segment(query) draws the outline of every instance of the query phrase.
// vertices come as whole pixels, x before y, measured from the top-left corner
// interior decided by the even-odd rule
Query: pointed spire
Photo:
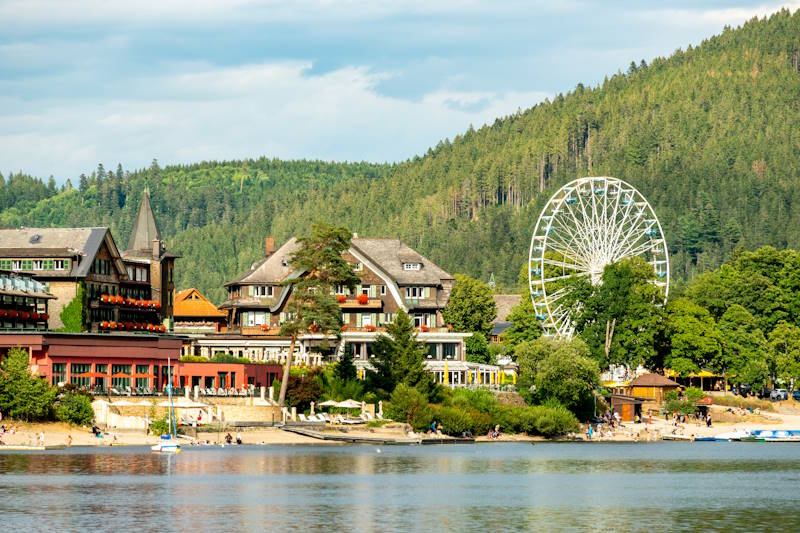
[[[154,240],[161,240],[161,236],[156,223],[150,200],[150,196],[149,187],[145,186],[144,192],[139,209],[128,244],[128,251],[152,251]]]

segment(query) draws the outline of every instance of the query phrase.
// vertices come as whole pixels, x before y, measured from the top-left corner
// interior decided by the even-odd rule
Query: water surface
[[[178,456],[157,455],[144,448],[73,449],[40,453],[8,453],[0,455],[0,521],[5,532],[17,529],[63,531],[109,530],[144,531],[302,531],[326,529],[339,531],[448,530],[470,531],[595,529],[629,531],[755,530],[760,529],[796,530],[800,488],[800,445],[775,443],[537,444],[489,444],[411,447],[373,446],[324,447],[296,446],[187,448]]]

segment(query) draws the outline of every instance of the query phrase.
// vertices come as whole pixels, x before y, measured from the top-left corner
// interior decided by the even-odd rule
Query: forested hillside
[[[15,173],[0,180],[0,225],[110,225],[123,249],[145,182],[150,186],[155,211],[170,248],[184,257],[178,262],[178,287],[197,286],[218,303],[224,296],[220,286],[263,254],[263,236],[273,233],[279,242],[321,219],[345,225],[362,235],[400,237],[451,272],[463,272],[486,280],[491,272],[501,284],[512,286],[526,257],[530,236],[539,210],[548,196],[567,181],[581,175],[612,175],[633,183],[651,201],[662,223],[673,258],[673,277],[678,281],[719,266],[737,245],[750,249],[763,245],[800,247],[800,12],[782,11],[765,20],[755,20],[665,58],[635,63],[593,88],[580,86],[564,95],[439,144],[423,156],[395,165],[301,161],[254,160],[161,167],[132,171],[98,169],[64,187]]]

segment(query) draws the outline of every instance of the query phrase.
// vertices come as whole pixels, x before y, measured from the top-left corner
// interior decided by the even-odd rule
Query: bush
[[[492,392],[484,389],[468,390],[470,389],[454,389],[452,395],[452,405],[460,407],[468,407],[482,413],[488,413],[492,411],[497,404],[496,398]]]
[[[287,402],[290,407],[296,407],[298,411],[303,412],[310,409],[310,402],[318,402],[324,391],[321,383],[321,379],[317,376],[322,373],[321,369],[315,369],[302,376],[294,376],[290,374],[287,390]]]
[[[55,413],[58,420],[72,424],[81,425],[91,423],[94,417],[94,412],[92,407],[90,398],[83,394],[79,394],[72,392],[67,392],[62,395],[55,405]]]
[[[432,407],[432,418],[439,424],[441,424],[443,433],[452,436],[459,436],[467,430],[471,430],[473,434],[478,435],[487,433],[492,423],[490,416],[486,413],[482,413],[476,410],[457,407],[449,407],[436,405]]]
[[[150,430],[153,435],[159,436],[167,434],[169,431],[169,423],[167,415],[159,419],[155,419],[151,421],[150,426]]]
[[[415,388],[401,383],[396,388],[392,394],[386,410],[389,417],[397,421],[405,422],[409,424],[416,430],[423,430],[430,426],[432,413],[429,405],[426,396]]]
[[[541,406],[518,407],[498,404],[492,414],[492,424],[500,425],[501,431],[549,437],[561,435],[579,430],[579,421],[572,412],[560,405],[552,406]]]

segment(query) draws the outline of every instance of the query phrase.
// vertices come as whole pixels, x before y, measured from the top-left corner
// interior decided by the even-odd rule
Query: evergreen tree
[[[349,381],[357,378],[357,370],[354,361],[354,356],[349,350],[345,350],[343,354],[340,357],[334,368],[334,377],[343,381]]]
[[[359,279],[341,255],[349,248],[351,235],[347,228],[335,227],[325,223],[317,223],[312,226],[311,236],[298,238],[299,247],[290,260],[293,269],[300,277],[287,280],[286,284],[292,286],[292,297],[287,306],[288,318],[281,326],[281,334],[291,338],[290,348],[286,360],[279,397],[279,404],[284,405],[295,345],[300,334],[310,332],[339,335],[341,328],[341,311],[334,295],[334,287],[338,285],[346,286],[352,291]]]

